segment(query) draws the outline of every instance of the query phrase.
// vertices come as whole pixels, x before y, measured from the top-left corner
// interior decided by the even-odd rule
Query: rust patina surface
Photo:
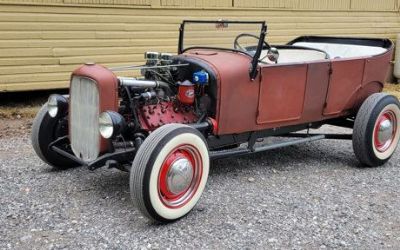
[[[310,62],[286,64],[260,64],[258,77],[252,82],[248,75],[251,59],[241,53],[226,51],[193,50],[185,52],[185,57],[193,57],[203,60],[213,67],[217,75],[218,93],[216,118],[219,126],[217,134],[221,135],[245,132],[325,120],[345,115],[358,108],[367,97],[373,93],[382,91],[385,79],[393,53],[393,46],[386,53],[377,56],[342,59],[333,59]]]
[[[94,64],[85,64],[77,69],[72,73],[71,78],[75,76],[81,76],[89,78],[95,81],[98,89],[99,97],[99,113],[103,112],[107,110],[112,111],[118,111],[118,80],[116,76],[112,72],[108,70],[104,67],[100,65]],[[100,145],[100,151],[103,152],[107,151],[108,147],[107,141],[99,135]]]

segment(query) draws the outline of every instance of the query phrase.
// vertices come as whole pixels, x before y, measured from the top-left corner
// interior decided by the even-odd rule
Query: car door
[[[355,99],[357,91],[361,88],[363,79],[365,63],[366,59],[356,59],[352,60],[344,59],[337,59],[332,61],[332,72],[329,85],[329,89],[326,102],[326,106],[324,110],[324,116],[336,115],[349,108],[353,107],[353,103],[356,101]]]
[[[261,79],[257,120],[257,124],[267,126],[265,127],[293,124],[297,124],[320,120],[321,121],[329,82],[330,62],[328,61],[320,62],[279,65],[263,65],[261,68]]]

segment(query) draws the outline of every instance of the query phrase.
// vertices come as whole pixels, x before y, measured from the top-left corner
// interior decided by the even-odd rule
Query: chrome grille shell
[[[70,91],[70,103],[69,126],[71,146],[74,154],[79,158],[86,162],[92,161],[98,158],[100,151],[99,116],[100,105],[99,100],[99,91],[96,82],[90,78],[74,75],[71,80]]]

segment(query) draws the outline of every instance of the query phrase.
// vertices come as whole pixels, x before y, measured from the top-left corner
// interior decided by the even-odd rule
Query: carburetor
[[[145,52],[144,57],[146,61],[146,65],[145,63],[146,68],[142,69],[141,70],[141,75],[145,77],[146,79],[157,80],[155,76],[154,75],[162,76],[161,77],[161,79],[165,77],[169,78],[169,70],[168,68],[160,67],[161,66],[166,66],[172,63],[172,59],[173,55],[169,53],[149,52]]]
[[[149,52],[145,52],[144,57],[146,61],[146,66],[166,65],[170,64],[172,61],[172,57],[174,56],[170,53]]]

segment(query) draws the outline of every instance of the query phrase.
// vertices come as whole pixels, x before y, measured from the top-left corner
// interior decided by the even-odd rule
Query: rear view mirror
[[[279,56],[279,52],[277,48],[273,47],[272,47],[268,50],[267,54],[267,58],[272,62],[278,63]]]

